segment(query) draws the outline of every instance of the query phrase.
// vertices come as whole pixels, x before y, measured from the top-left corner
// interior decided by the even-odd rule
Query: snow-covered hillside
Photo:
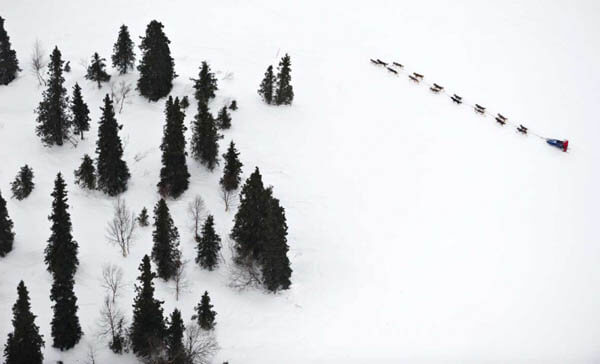
[[[15,250],[0,261],[0,344],[11,330],[11,310],[21,278],[29,287],[35,319],[46,339],[45,362],[83,363],[89,342],[98,348],[99,362],[136,363],[134,355],[115,356],[94,335],[104,290],[100,285],[102,265],[111,262],[123,267],[128,285],[117,302],[130,317],[138,265],[152,247],[151,227],[140,229],[130,257],[125,258],[105,238],[106,225],[112,215],[114,200],[99,192],[88,193],[73,184],[73,173],[84,153],[94,155],[101,101],[107,91],[84,79],[85,69],[94,51],[109,59],[120,24],[127,24],[137,45],[150,19],[163,22],[179,77],[175,79],[174,96],[192,95],[192,82],[203,59],[209,62],[219,81],[219,92],[210,105],[213,113],[234,97],[241,108],[232,114],[234,124],[221,141],[221,154],[234,139],[244,164],[244,180],[257,165],[286,210],[293,275],[291,289],[275,295],[256,290],[239,292],[229,288],[226,266],[211,273],[191,264],[188,273],[192,286],[177,303],[171,285],[156,279],[157,292],[167,313],[179,307],[187,323],[204,290],[209,290],[217,313],[217,335],[221,349],[213,362],[246,363],[473,363],[488,362],[591,363],[600,361],[600,232],[598,228],[600,193],[597,105],[600,98],[600,3],[593,1],[412,1],[161,1],[1,0],[0,12],[24,70],[16,81],[0,88],[0,190],[8,199],[10,184],[22,164],[34,167],[36,189],[25,201],[8,200],[8,209],[16,230]],[[75,288],[84,337],[75,349],[62,353],[50,347],[51,279],[42,260],[48,236],[53,180],[59,170],[67,177],[74,237],[80,246]],[[48,53],[56,44],[74,69],[65,76],[68,91],[78,81],[91,110],[92,128],[80,145],[45,148],[35,134],[35,110],[43,90],[29,70],[28,59],[37,38]],[[152,104],[136,94],[117,117],[132,178],[124,198],[134,211],[156,205],[165,100]],[[498,125],[407,80],[370,64],[369,57],[399,62],[471,100],[490,107],[548,137],[569,138],[573,150],[565,154],[535,138]],[[234,211],[225,212],[218,185],[221,167],[211,173],[190,158],[191,187],[179,200],[169,202],[186,258],[193,260],[195,250],[186,207],[198,193],[215,216],[217,232],[225,238],[232,227]],[[286,52],[291,55],[295,99],[292,107],[265,106],[256,92],[265,70]],[[136,74],[120,78],[112,69],[113,79],[135,81]],[[187,111],[187,126],[195,114],[194,105]]]

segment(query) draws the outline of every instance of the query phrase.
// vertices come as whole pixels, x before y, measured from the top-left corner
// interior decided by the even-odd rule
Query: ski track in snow
[[[46,341],[45,362],[83,363],[88,343],[97,346],[99,362],[136,363],[134,355],[114,356],[94,335],[103,293],[99,280],[103,263],[111,262],[123,267],[128,285],[117,302],[130,318],[137,267],[151,248],[151,227],[140,229],[130,256],[124,259],[104,238],[114,200],[96,192],[85,192],[73,184],[73,173],[84,153],[94,154],[101,100],[108,90],[84,79],[85,67],[94,51],[109,60],[120,24],[127,24],[137,46],[149,20],[163,21],[177,69],[173,96],[192,95],[190,76],[196,78],[201,61],[206,59],[219,79],[219,92],[210,106],[213,113],[233,97],[241,109],[232,113],[232,129],[224,132],[220,153],[234,139],[244,164],[244,180],[257,165],[287,211],[293,288],[276,296],[253,290],[240,292],[228,288],[226,268],[209,273],[190,264],[188,274],[193,287],[176,303],[171,283],[154,281],[166,315],[178,306],[187,323],[204,290],[209,291],[217,312],[217,334],[221,348],[214,363],[365,363],[598,362],[600,358],[600,284],[598,217],[599,194],[597,101],[600,96],[599,3],[592,1],[509,1],[493,4],[476,1],[312,1],[294,2],[225,0],[213,2],[135,0],[118,2],[3,0],[0,11],[24,71],[14,83],[0,89],[0,190],[9,198],[11,181],[25,162],[34,168],[36,188],[24,201],[8,200],[8,211],[15,224],[15,250],[0,263],[0,343],[12,328],[10,321],[18,281],[23,278],[30,291],[33,311]],[[51,348],[50,278],[42,261],[49,232],[50,194],[58,170],[67,178],[74,236],[80,247],[75,289],[84,336],[78,347],[63,353]],[[91,111],[92,129],[77,147],[44,148],[35,134],[35,113],[41,92],[27,62],[35,39],[40,38],[47,55],[56,44],[74,69],[65,76],[68,91],[78,81]],[[124,199],[137,213],[144,205],[151,212],[156,202],[165,100],[153,104],[136,95],[117,117],[132,178]],[[369,64],[369,57],[409,64],[427,78],[551,137],[570,139],[574,151],[568,154],[457,107],[448,100]],[[224,257],[231,257],[226,245],[235,212],[225,212],[217,188],[222,169],[210,173],[190,158],[191,187],[178,201],[168,201],[186,259],[193,261],[195,251],[185,206],[198,194],[203,197],[224,242]],[[256,91],[267,66],[276,63],[286,51],[292,56],[293,107],[272,107],[261,103]],[[112,78],[135,82],[136,75],[118,76],[111,68]],[[197,110],[192,105],[187,111],[187,127]]]

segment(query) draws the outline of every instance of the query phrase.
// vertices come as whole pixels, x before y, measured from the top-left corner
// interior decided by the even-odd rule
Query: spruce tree
[[[274,86],[275,78],[273,71],[273,66],[269,65],[266,72],[264,77],[260,85],[258,92],[266,103],[269,104],[273,103],[273,90]]]
[[[174,310],[170,317],[169,323],[169,327],[167,330],[166,344],[168,361],[169,364],[186,364],[188,363],[183,341],[185,328],[181,315],[181,312],[177,309]]]
[[[209,302],[211,301],[207,291],[206,290],[201,299],[201,301],[195,308],[196,314],[192,316],[192,320],[197,320],[198,324],[202,329],[207,330],[213,330],[216,324],[215,319],[217,314],[213,309],[212,311],[213,305]]]
[[[165,321],[163,315],[162,302],[154,298],[154,292],[153,279],[157,276],[151,270],[151,266],[149,256],[145,255],[139,267],[140,275],[138,278],[139,284],[135,286],[136,294],[133,307],[134,308],[132,325],[129,331],[130,335],[131,346],[134,353],[140,357],[146,357],[150,355],[158,348],[165,338],[166,330]]]
[[[238,109],[237,103],[236,100],[232,100],[230,105],[229,108],[230,110],[235,111]]]
[[[47,84],[48,88],[43,92],[43,98],[36,110],[38,124],[36,128],[36,134],[41,138],[44,145],[49,146],[57,145],[60,146],[69,139],[69,133],[71,125],[70,117],[68,114],[68,98],[66,95],[66,90],[63,86],[64,82],[63,73],[63,62],[61,58],[61,53],[56,46],[50,57],[50,62],[48,66],[48,80]]]
[[[87,189],[92,190],[96,189],[96,170],[94,166],[94,162],[88,154],[85,154],[82,160],[80,167],[74,172],[75,178],[75,183],[81,187]]]
[[[172,97],[169,97],[166,104],[166,124],[163,129],[164,133],[161,146],[162,156],[162,167],[160,173],[160,181],[158,184],[159,193],[163,196],[179,197],[188,188],[190,175],[187,168],[186,157],[187,154],[185,150],[186,142],[184,134],[186,129],[184,122],[185,115],[180,107],[178,98],[173,101]]]
[[[51,324],[51,331],[53,339],[53,346],[61,351],[70,349],[78,343],[83,335],[77,314],[78,308],[77,303],[77,299],[73,291],[74,281],[73,277],[55,274],[50,297],[56,303],[52,306],[54,315]]]
[[[143,207],[137,219],[138,224],[142,227],[145,227],[149,225],[149,220],[148,222],[149,216],[146,207]]]
[[[194,82],[195,93],[195,97],[198,103],[203,103],[207,104],[211,99],[215,97],[215,93],[218,89],[217,85],[217,81],[213,73],[210,72],[210,67],[205,60],[203,61],[199,73],[198,79],[192,79]]]
[[[234,261],[238,264],[251,269],[258,266],[261,271],[261,280],[264,287],[273,292],[283,289],[288,289],[291,283],[290,278],[292,272],[287,254],[289,249],[287,243],[287,226],[284,209],[280,205],[279,200],[273,197],[272,188],[265,188],[258,167],[248,179],[242,189],[240,197],[240,206],[236,214],[231,236],[235,243],[235,252]]]
[[[126,74],[130,68],[133,70],[135,61],[134,47],[134,43],[131,39],[127,25],[121,25],[118,36],[117,40],[113,47],[112,63],[113,67],[117,68],[120,74]]]
[[[83,100],[81,91],[81,87],[76,83],[73,89],[73,96],[71,102],[71,106],[72,122],[74,129],[74,134],[79,134],[82,140],[84,139],[84,131],[88,131],[90,127],[89,109],[87,105]]]
[[[32,313],[28,291],[23,281],[20,282],[17,288],[18,296],[17,300],[12,309],[13,315],[12,323],[13,327],[13,331],[8,334],[8,338],[4,350],[5,364],[43,364],[43,354],[41,348],[45,346],[43,338],[39,333],[39,329],[35,322],[36,316]]]
[[[213,117],[208,110],[208,106],[204,103],[200,102],[197,109],[199,109],[192,126],[192,132],[193,132],[191,144],[192,152],[192,156],[212,171],[218,163],[218,141],[220,137]]]
[[[293,88],[291,84],[291,62],[290,58],[287,53],[280,62],[278,70],[277,79],[277,88],[274,100],[277,105],[288,105],[292,103],[294,95]]]
[[[18,200],[22,200],[30,195],[33,190],[35,185],[33,181],[34,174],[32,169],[28,165],[24,165],[20,170],[15,179],[11,184],[12,197],[16,198]]]
[[[169,209],[164,199],[160,199],[154,209],[154,223],[152,257],[157,266],[157,276],[167,281],[175,275],[177,267],[177,254],[179,243],[179,235],[177,230],[170,215]]]
[[[240,204],[237,212],[235,216],[235,222],[231,233],[231,237],[235,242],[235,259],[237,264],[252,264],[258,260],[263,250],[263,243],[266,239],[266,234],[265,223],[269,206],[268,196],[262,181],[262,177],[257,167],[247,180],[242,188],[240,195]]]
[[[202,228],[201,235],[196,237],[197,243],[197,254],[196,261],[201,267],[211,271],[218,265],[219,253],[221,246],[221,239],[214,229],[214,219],[212,215],[209,215],[206,220]]]
[[[122,158],[123,154],[123,150],[118,131],[121,127],[117,123],[113,106],[113,103],[108,94],[104,98],[104,105],[99,125],[96,151],[97,155],[97,169],[98,177],[97,184],[99,189],[111,196],[115,196],[127,190],[127,185],[130,175],[126,162]]]
[[[105,63],[106,59],[100,57],[96,51],[92,57],[91,63],[88,67],[87,72],[85,78],[89,80],[96,81],[98,85],[98,88],[101,88],[101,82],[107,82],[110,80],[111,76],[106,72],[105,67],[106,67]]]
[[[77,241],[73,241],[71,220],[68,210],[66,185],[61,173],[58,173],[55,181],[53,193],[51,195],[54,199],[52,205],[52,213],[48,218],[51,222],[51,235],[48,240],[48,244],[45,250],[45,261],[48,271],[52,273],[55,277],[73,277],[77,269],[79,262],[77,257],[78,247]]]
[[[239,160],[239,153],[236,149],[233,141],[231,141],[228,149],[226,154],[223,154],[223,156],[225,163],[223,175],[220,180],[220,184],[223,190],[230,192],[236,190],[239,186],[241,179],[240,174],[241,176],[242,168],[243,164]]]
[[[267,237],[264,242],[263,250],[260,260],[263,285],[270,291],[275,292],[281,289],[288,289],[291,283],[290,279],[292,271],[287,254],[289,248],[287,244],[287,226],[284,208],[280,206],[279,200],[272,196],[272,189],[270,186],[267,190],[269,202],[269,206],[266,223],[266,233]]]
[[[218,122],[218,127],[221,129],[227,129],[231,128],[231,117],[228,112],[226,106],[224,106],[220,111],[217,118]]]
[[[66,61],[65,65],[64,65],[63,69],[65,73],[70,73],[71,71],[70,61]]]
[[[14,237],[15,235],[13,231],[13,223],[8,214],[8,211],[6,206],[6,202],[0,192],[0,257],[5,257],[13,248]]]
[[[138,69],[140,73],[140,77],[137,83],[137,87],[141,94],[146,97],[151,101],[155,101],[169,94],[172,88],[172,82],[176,75],[174,69],[174,62],[170,52],[169,46],[170,42],[163,31],[163,24],[153,19],[147,26],[145,37],[142,37],[140,48],[143,54]]]
[[[17,74],[20,70],[16,53],[11,47],[10,39],[4,27],[5,18],[0,17],[0,85],[7,85],[15,79]]]
[[[189,99],[187,95],[185,97],[184,95],[180,102],[180,106],[183,110],[187,109],[190,105],[189,103]]]
[[[125,322],[125,317],[120,317],[117,321],[115,326],[115,331],[111,338],[108,347],[116,354],[122,354],[124,350],[128,351],[126,338],[125,335],[125,330],[126,330],[124,326]]]

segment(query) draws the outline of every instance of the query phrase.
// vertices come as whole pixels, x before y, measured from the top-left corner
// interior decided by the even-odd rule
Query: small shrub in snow
[[[30,195],[34,188],[34,184],[33,179],[34,176],[33,171],[28,165],[24,165],[20,170],[15,179],[11,184],[12,196],[18,200],[22,200]]]
[[[74,171],[75,179],[75,183],[81,187],[86,189],[93,190],[96,188],[96,170],[94,166],[94,162],[89,155],[85,154],[82,160],[80,167]]]

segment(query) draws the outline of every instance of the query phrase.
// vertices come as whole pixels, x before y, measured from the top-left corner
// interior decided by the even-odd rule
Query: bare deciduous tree
[[[118,295],[121,288],[124,287],[123,278],[123,272],[121,268],[115,265],[111,264],[107,264],[103,266],[102,275],[102,287],[109,291],[110,297],[113,304],[115,303],[115,300]]]
[[[235,190],[229,191],[226,189],[222,187],[221,190],[222,194],[221,195],[223,201],[225,205],[225,210],[228,211],[231,206],[232,206],[236,196],[237,196],[237,191]]]
[[[236,289],[241,291],[248,288],[257,288],[261,287],[261,275],[260,271],[257,266],[253,264],[243,265],[233,263],[228,265],[227,265],[229,277],[229,281],[228,283],[229,287]]]
[[[124,351],[127,352],[127,336],[126,332],[127,323],[124,315],[122,311],[116,307],[114,303],[107,295],[104,300],[100,314],[99,329],[100,327],[99,337],[109,337],[109,348],[114,352],[119,354]]]
[[[96,349],[92,344],[88,344],[88,350],[86,358],[84,363],[87,364],[95,364],[97,363],[96,356]]]
[[[42,74],[46,63],[44,57],[44,51],[40,41],[36,38],[31,56],[30,63],[32,73],[36,76],[37,80],[38,80],[39,86],[46,85],[46,82]]]
[[[125,104],[133,89],[131,83],[128,83],[123,80],[121,80],[118,85],[111,81],[110,84],[111,98],[115,104],[119,106],[119,113],[121,113],[124,105]]]
[[[115,206],[113,219],[109,223],[107,229],[107,239],[112,243],[117,245],[121,248],[123,257],[125,257],[129,254],[130,246],[134,239],[134,234],[136,226],[134,214],[128,209],[124,200],[120,198],[118,198]]]
[[[186,354],[187,363],[194,364],[209,364],[212,358],[219,349],[219,347],[213,332],[204,330],[196,323],[194,322],[187,327],[185,331],[184,347]]]
[[[233,258],[233,262],[227,264],[222,255],[221,258],[226,265],[228,271],[229,279],[228,285],[233,288],[241,291],[248,288],[257,288],[261,287],[262,277],[260,269],[252,259],[243,260],[236,257],[235,244],[234,240],[228,239],[230,253]]]
[[[196,195],[193,201],[190,202],[188,206],[188,213],[192,221],[192,231],[194,232],[194,236],[198,236],[198,234],[201,222],[204,218],[205,210],[205,204],[202,198],[198,195]]]
[[[176,299],[177,301],[182,292],[186,290],[189,286],[189,281],[188,281],[185,269],[188,263],[188,260],[182,260],[181,255],[182,257],[181,251],[178,250],[176,260],[176,264],[177,266],[173,280],[174,280],[174,287]]]

